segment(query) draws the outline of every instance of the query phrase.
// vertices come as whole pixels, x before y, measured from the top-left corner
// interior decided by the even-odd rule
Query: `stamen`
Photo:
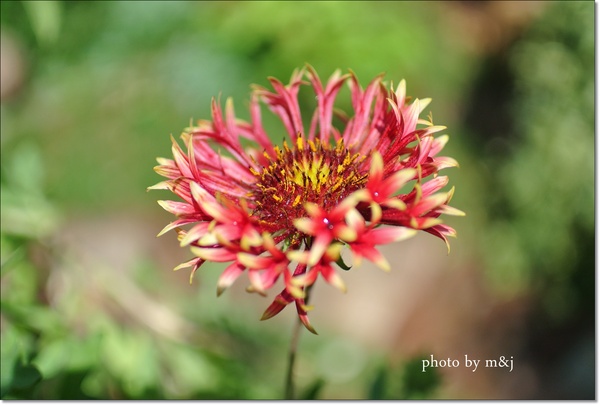
[[[251,173],[258,177],[251,193],[251,199],[255,201],[254,213],[263,225],[272,225],[273,230],[283,228],[295,232],[293,224],[294,219],[308,216],[303,205],[308,202],[315,203],[327,211],[332,208],[344,198],[365,185],[368,173],[359,174],[357,166],[364,158],[347,150],[342,141],[338,141],[335,146],[324,144],[319,140],[306,140],[299,135],[294,149],[290,149],[285,141],[282,149],[275,148],[276,158],[267,157],[269,163],[260,170],[251,169]]]

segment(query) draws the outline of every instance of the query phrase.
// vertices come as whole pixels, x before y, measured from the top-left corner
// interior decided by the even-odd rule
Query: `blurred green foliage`
[[[442,378],[436,368],[422,372],[423,365],[422,360],[428,356],[424,353],[420,355],[408,360],[400,366],[392,367],[388,365],[382,365],[376,372],[366,398],[370,400],[393,400],[404,399],[413,400],[436,399],[436,391],[439,386]]]
[[[543,18],[533,24],[523,38],[510,51],[508,58],[509,68],[515,80],[515,94],[511,110],[515,133],[506,141],[505,155],[491,154],[487,168],[490,179],[491,222],[484,246],[490,275],[513,293],[521,288],[533,288],[540,296],[548,314],[560,320],[593,304],[593,284],[589,283],[582,291],[576,279],[593,280],[594,248],[594,24],[590,3],[582,2],[559,2],[548,8]]]
[[[506,54],[516,87],[510,116],[515,130],[496,143],[479,145],[463,135],[473,131],[459,114],[470,101],[468,91],[482,65],[481,56],[461,43],[459,31],[440,2],[126,2],[4,1],[0,3],[1,32],[16,39],[24,53],[26,79],[18,94],[1,105],[1,268],[2,284],[0,397],[7,399],[272,399],[282,398],[284,361],[290,330],[281,330],[280,324],[260,323],[238,305],[224,301],[209,310],[205,294],[212,294],[218,268],[206,268],[199,288],[184,286],[188,293],[164,281],[165,269],[138,252],[127,275],[116,276],[105,262],[88,269],[59,237],[64,227],[82,218],[101,218],[114,213],[157,216],[159,193],[149,196],[144,189],[160,180],[151,169],[155,157],[169,155],[169,134],[178,135],[191,119],[208,118],[211,97],[234,97],[237,113],[244,118],[250,83],[267,84],[267,75],[286,80],[294,69],[309,61],[324,78],[338,68],[352,68],[363,82],[384,71],[388,80],[407,79],[410,94],[434,97],[435,121],[451,127],[448,154],[459,158],[462,168],[451,175],[457,187],[455,205],[469,214],[458,228],[460,237],[452,248],[481,258],[492,282],[510,295],[533,291],[558,322],[593,303],[593,238],[594,54],[593,3],[553,2]],[[391,366],[376,359],[379,354],[327,335],[301,341],[299,391],[302,398],[418,399],[435,397],[442,378],[435,373],[415,373],[418,359]],[[180,326],[177,333],[160,329],[164,307],[177,314],[166,318]],[[136,293],[146,298],[144,308],[128,308],[122,297]],[[314,102],[301,93],[303,105]]]

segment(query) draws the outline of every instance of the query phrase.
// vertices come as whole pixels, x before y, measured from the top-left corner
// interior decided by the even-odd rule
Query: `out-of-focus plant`
[[[422,359],[427,355],[421,355],[408,360],[400,366],[392,367],[388,365],[381,365],[376,372],[368,391],[366,398],[370,400],[391,400],[406,399],[411,400],[435,398],[436,391],[441,381],[441,377],[437,369],[433,369],[432,372],[422,373]]]
[[[453,85],[459,87],[465,72],[469,72],[473,61],[460,55],[464,50],[452,45],[452,39],[440,35],[439,24],[445,23],[442,10],[433,3],[387,2],[286,2],[236,2],[232,3],[213,3],[206,13],[220,18],[209,18],[203,23],[214,39],[224,47],[251,63],[257,77],[267,76],[284,77],[299,64],[309,62],[319,71],[333,71],[338,68],[353,68],[360,77],[378,75],[383,69],[390,75],[403,74],[419,91],[423,83],[441,93],[451,93]],[[268,25],[264,23],[265,16],[273,16]]]
[[[537,364],[540,383],[538,398],[594,398],[594,365],[592,360],[595,312],[594,130],[595,120],[594,87],[594,4],[586,2],[550,2],[540,16],[514,44],[495,56],[483,70],[480,97],[473,97],[473,111],[470,121],[479,137],[471,145],[485,181],[480,182],[480,191],[487,203],[487,220],[481,221],[483,232],[480,241],[486,270],[498,292],[508,300],[526,297],[527,320],[522,327],[524,331],[508,344],[519,348]],[[487,103],[487,108],[478,108],[482,101]]]
[[[0,391],[0,395],[15,394],[28,389],[42,378],[40,371],[32,362],[35,352],[36,340],[35,336],[42,328],[60,334],[61,322],[50,310],[39,303],[38,295],[41,282],[38,270],[29,258],[31,246],[46,239],[59,225],[58,214],[55,208],[45,197],[43,183],[43,165],[37,148],[30,144],[21,144],[13,150],[11,157],[2,154],[2,175],[0,183],[1,205],[0,238],[1,245],[2,309],[1,317],[2,327],[1,354],[2,373]]]
[[[588,301],[593,295],[593,283],[589,283],[587,298],[580,296],[580,280],[593,275],[594,204],[594,53],[593,4],[582,2],[572,3],[558,2],[549,6],[546,12],[510,51],[509,70],[515,79],[514,98],[510,113],[514,120],[514,134],[500,134],[496,146],[504,146],[502,155],[490,155],[490,174],[495,186],[489,195],[494,203],[491,213],[493,224],[485,234],[489,274],[513,293],[523,288],[531,288],[540,293],[547,312],[559,320],[581,306],[581,298]],[[488,152],[497,150],[491,146]]]

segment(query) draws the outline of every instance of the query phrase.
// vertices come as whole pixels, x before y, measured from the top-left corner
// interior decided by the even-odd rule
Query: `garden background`
[[[294,68],[310,63],[325,80],[335,69],[352,69],[364,85],[382,71],[388,83],[407,79],[408,95],[434,98],[429,107],[436,124],[446,125],[450,140],[444,152],[458,160],[461,168],[445,170],[456,190],[453,205],[468,214],[447,220],[459,232],[448,255],[445,245],[427,233],[381,249],[393,266],[389,275],[367,263],[342,274],[349,290],[346,294],[319,282],[311,293],[316,307],[310,318],[320,334],[301,336],[297,373],[301,397],[329,399],[475,398],[484,399],[595,399],[594,35],[594,2],[123,2],[1,1],[1,396],[5,399],[273,399],[282,398],[286,353],[296,313],[289,308],[272,320],[258,321],[270,299],[246,293],[243,278],[217,300],[215,289],[221,266],[205,264],[189,286],[189,272],[170,270],[190,257],[172,234],[154,237],[173,218],[155,203],[169,193],[144,190],[162,179],[152,171],[156,157],[170,155],[170,133],[177,137],[192,119],[208,118],[211,97],[233,97],[238,114],[244,117],[251,83],[266,85],[268,75],[287,81]],[[479,360],[513,357],[514,369],[480,367],[474,372],[463,365],[465,355]],[[461,367],[422,370],[422,359],[460,359]]]

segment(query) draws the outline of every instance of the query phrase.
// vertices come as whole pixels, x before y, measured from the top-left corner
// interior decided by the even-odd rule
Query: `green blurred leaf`
[[[81,339],[71,339],[70,345],[71,349],[69,365],[69,370],[83,370],[91,368],[97,365],[99,361],[99,357],[101,341],[101,337],[98,333]]]
[[[12,302],[2,301],[2,310],[4,314],[10,316],[13,321],[21,326],[39,333],[43,333],[46,337],[61,336],[66,332],[65,326],[62,321],[60,314],[49,308],[36,305],[16,305]]]
[[[22,263],[25,258],[25,250],[22,244],[17,242],[12,238],[3,233],[0,233],[0,269],[2,278],[12,269],[18,267],[20,263]]]
[[[0,353],[1,357],[0,368],[0,397],[4,397],[8,392],[11,386],[14,376],[14,369],[19,361],[20,353],[18,342],[19,336],[15,329],[10,326],[3,328],[0,343]]]
[[[27,142],[22,142],[12,152],[6,168],[4,175],[8,184],[20,191],[22,191],[39,196],[43,196],[44,169],[41,156],[39,150],[34,144]]]
[[[69,360],[71,345],[69,341],[56,340],[42,349],[33,362],[38,369],[45,378],[52,378],[64,369]]]
[[[86,338],[80,338],[71,336],[67,337],[60,337],[46,344],[40,344],[39,352],[32,362],[39,370],[45,379],[52,378],[61,373],[81,371],[86,369],[93,368],[99,359],[98,357],[100,338],[98,335],[94,335]]]
[[[22,1],[24,7],[29,17],[32,28],[39,43],[43,46],[52,45],[58,38],[62,20],[62,5],[60,1],[48,0],[42,1]]]
[[[121,381],[124,390],[133,397],[138,397],[155,384],[159,374],[156,350],[150,336],[140,331],[123,329],[117,325],[111,325],[103,337],[100,350],[103,361],[110,373]]]
[[[344,261],[341,255],[339,255],[341,256],[337,259],[336,264],[342,269],[346,271],[350,270],[352,267],[353,266],[348,266]]]
[[[324,387],[326,383],[323,378],[318,378],[310,385],[308,387],[300,396],[299,400],[311,400],[318,399],[318,396]]]
[[[372,400],[378,400],[385,399],[386,395],[386,390],[387,382],[389,371],[387,367],[383,366],[378,369],[371,385],[369,388],[367,399]]]
[[[166,354],[165,358],[166,366],[169,370],[168,377],[171,395],[175,397],[186,397],[194,392],[215,390],[218,386],[221,374],[225,370],[216,368],[207,357],[197,350],[191,347],[178,344],[169,344],[168,347],[164,347]]]
[[[0,343],[0,397],[4,398],[8,395],[16,395],[15,399],[20,397],[17,391],[28,388],[40,381],[42,377],[35,365],[29,364],[28,360],[31,356],[32,346],[31,336],[21,331],[7,322],[3,322],[3,326]]]
[[[83,380],[81,384],[81,389],[83,393],[91,397],[102,398],[106,395],[106,388],[109,384],[109,377],[105,370],[95,370],[87,374]]]
[[[402,371],[401,382],[402,380],[402,389],[401,391],[403,399],[423,399],[430,398],[441,382],[441,378],[438,371],[434,368],[426,372],[422,372],[422,357],[416,357],[406,363]]]
[[[26,258],[26,245],[21,245],[13,254],[9,256],[8,261],[2,270],[2,281],[3,287],[2,303],[7,306],[2,308],[4,313],[14,313],[10,308],[16,308],[18,313],[17,317],[25,322],[23,311],[18,310],[20,305],[25,307],[33,305],[37,301],[38,283],[38,270],[32,266]]]
[[[11,388],[21,390],[32,386],[42,379],[42,376],[38,369],[32,364],[24,364],[20,362],[16,362],[12,377]]]
[[[39,150],[33,144],[23,143],[15,147],[2,171],[2,182],[0,186],[0,201],[2,208],[0,214],[1,232],[27,237],[33,239],[45,236],[55,230],[58,223],[58,215],[56,209],[48,201],[44,195],[44,176],[45,170]]]

